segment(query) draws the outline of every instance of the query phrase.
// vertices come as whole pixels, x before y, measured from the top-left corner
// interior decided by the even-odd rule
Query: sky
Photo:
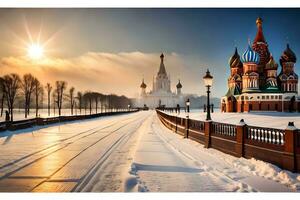
[[[224,9],[194,9],[105,9],[101,8],[81,9],[7,9],[1,8],[0,13],[0,75],[15,72],[20,74],[31,73],[38,77],[44,84],[48,82],[53,83],[57,80],[64,80],[68,82],[68,86],[74,86],[77,90],[121,94],[131,97],[138,95],[142,78],[144,77],[148,92],[151,88],[153,76],[158,72],[160,62],[159,55],[163,52],[165,56],[165,67],[171,77],[172,91],[180,78],[183,93],[205,94],[202,77],[208,67],[214,77],[214,83],[212,90],[212,97],[220,97],[227,92],[227,81],[230,71],[228,61],[236,45],[241,56],[247,47],[248,39],[253,40],[256,34],[256,17],[262,17],[264,35],[269,45],[269,49],[277,63],[288,42],[296,55],[300,55],[300,9]],[[29,43],[40,43],[44,48],[44,55],[42,59],[35,60],[27,57]],[[300,70],[296,63],[296,73],[300,75]]]

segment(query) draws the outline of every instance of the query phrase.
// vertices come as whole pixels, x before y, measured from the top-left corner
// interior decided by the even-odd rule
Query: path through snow
[[[188,139],[185,139],[164,127],[155,115],[152,118],[145,122],[147,125],[142,136],[135,154],[132,168],[130,173],[136,176],[137,182],[137,191],[166,192],[190,191],[199,192],[244,191],[285,192],[300,190],[300,175],[281,170],[275,166],[264,162],[253,159],[236,158],[213,149],[206,149],[200,144]]]

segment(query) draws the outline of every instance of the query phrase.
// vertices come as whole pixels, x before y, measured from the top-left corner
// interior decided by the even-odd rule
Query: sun
[[[44,54],[44,48],[40,45],[36,43],[37,44],[30,44],[27,49],[27,53],[30,58],[35,60],[38,59],[42,58]]]

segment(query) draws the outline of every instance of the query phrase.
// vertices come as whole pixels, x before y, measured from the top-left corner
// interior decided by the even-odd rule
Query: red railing
[[[39,118],[41,117],[31,119],[21,120],[10,122],[0,122],[0,133],[1,131],[10,130],[16,130],[33,127],[38,125],[38,126],[56,123],[61,122],[74,121],[76,120],[89,119],[104,116],[112,115],[129,113],[138,111],[137,109],[133,109],[129,111],[120,111],[114,112],[100,113],[88,115],[82,115],[64,116],[45,118]]]
[[[230,124],[211,121],[202,121],[186,118],[181,118],[175,115],[169,115],[161,110],[157,110],[158,117],[166,127],[183,136],[202,143],[207,148],[214,148],[237,157],[254,158],[262,160],[278,165],[278,166],[288,170],[300,172],[300,130],[295,128],[293,125],[287,129],[280,129],[250,126],[246,125],[243,120],[237,125]]]

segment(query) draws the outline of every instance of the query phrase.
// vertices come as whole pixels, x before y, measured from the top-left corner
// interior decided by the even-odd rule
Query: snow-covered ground
[[[141,138],[136,152],[130,172],[131,176],[130,183],[135,176],[137,185],[134,189],[131,183],[127,189],[128,191],[165,191],[169,192],[186,191],[203,191],[207,192],[232,191],[289,191],[300,191],[300,174],[293,173],[280,169],[274,165],[253,159],[248,160],[243,158],[237,158],[223,153],[213,149],[206,149],[199,143],[183,138],[164,127],[155,116],[146,122],[148,125]]]
[[[242,118],[243,120],[244,118],[245,123],[249,125],[264,127],[275,128],[283,129],[287,127],[289,121],[290,122],[294,122],[295,126],[300,129],[300,113],[276,112],[260,112],[238,113],[222,113],[219,109],[215,109],[215,113],[211,113],[211,117],[213,121],[232,124],[238,124]],[[200,121],[205,121],[206,117],[206,113],[203,112],[203,110],[199,110],[195,109],[190,111],[189,116],[191,119],[202,120]],[[181,111],[179,116],[182,117],[186,117],[187,115],[188,114],[183,111]],[[176,113],[174,112],[165,112],[172,115],[176,115]]]
[[[213,149],[205,149],[201,144],[185,139],[169,130],[161,124],[154,111],[143,111],[134,113],[94,119],[36,128],[13,132],[7,132],[0,137],[0,191],[65,192],[69,191],[98,192],[104,192],[125,191],[130,192],[141,191],[146,192],[195,191],[199,192],[240,191],[300,191],[300,174],[293,173],[280,169],[273,165],[253,159],[236,158]]]

